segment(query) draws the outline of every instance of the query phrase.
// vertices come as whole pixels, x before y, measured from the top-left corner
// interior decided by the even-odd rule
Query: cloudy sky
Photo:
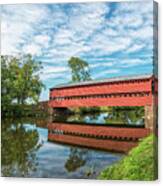
[[[47,89],[42,92],[40,99],[44,100],[48,99],[48,89],[60,83],[66,83],[70,81],[71,77],[70,71],[67,65],[67,62],[71,56],[76,56],[85,60],[89,63],[92,79],[102,79],[116,76],[142,74],[152,72],[153,40],[153,5],[152,1],[137,2],[131,2],[112,3],[91,3],[47,4],[5,5],[1,6],[1,54],[14,55],[21,53],[30,53],[37,59],[43,62],[43,70],[41,77]]]

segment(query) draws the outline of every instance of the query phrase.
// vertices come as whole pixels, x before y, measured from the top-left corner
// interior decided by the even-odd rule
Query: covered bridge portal
[[[49,106],[53,108],[78,107],[82,107],[105,106],[145,106],[145,124],[146,128],[151,128],[152,130],[156,123],[156,116],[158,88],[158,80],[152,75],[142,75],[140,76],[135,76],[119,77],[102,80],[96,81],[88,81],[84,82],[61,85],[50,89],[50,95]]]

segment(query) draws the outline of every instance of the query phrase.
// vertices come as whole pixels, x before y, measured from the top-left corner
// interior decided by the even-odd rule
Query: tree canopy
[[[77,57],[71,57],[69,61],[68,62],[68,66],[70,67],[72,76],[72,82],[79,82],[84,81],[91,80],[89,66],[87,62]]]
[[[37,102],[42,89],[44,86],[39,77],[39,71],[41,68],[41,63],[33,59],[31,55],[24,55],[22,56],[15,57],[9,56],[1,56],[1,79],[2,85],[1,83],[2,91],[1,95],[2,101],[2,107],[5,107],[6,105],[10,105],[13,103],[22,104],[26,104],[27,100],[31,100],[33,102]]]

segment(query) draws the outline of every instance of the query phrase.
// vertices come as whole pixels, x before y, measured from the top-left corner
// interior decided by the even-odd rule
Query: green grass
[[[141,141],[138,146],[132,149],[127,156],[126,156],[121,160],[117,163],[109,167],[102,171],[98,178],[99,179],[119,180],[137,180],[148,181],[157,179],[157,152],[155,143],[157,139],[154,135],[151,135]]]

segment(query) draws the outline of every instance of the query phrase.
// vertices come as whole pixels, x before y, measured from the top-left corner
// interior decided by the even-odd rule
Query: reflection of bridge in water
[[[49,140],[53,140],[62,143],[66,143],[83,146],[109,150],[126,152],[127,151],[137,144],[138,140],[148,135],[150,131],[154,131],[156,127],[157,117],[157,101],[158,83],[157,78],[151,75],[143,75],[141,76],[121,77],[103,80],[104,81],[91,81],[71,84],[63,85],[50,89],[50,96],[49,105],[52,109],[52,111],[57,113],[64,114],[64,110],[65,112],[68,107],[77,107],[120,106],[144,106],[145,116],[144,115],[145,123],[145,127],[139,127],[117,126],[108,126],[97,125],[75,124],[53,123],[49,125]]]
[[[142,138],[146,136],[150,133],[150,129],[148,129],[141,127],[136,127],[127,126],[129,127],[120,126],[116,126],[100,125],[84,124],[54,123],[50,123],[48,126],[48,140],[53,141],[60,143],[62,143],[81,146],[88,147],[97,148],[97,149],[114,151],[119,152],[126,152],[132,148],[132,147],[136,146],[140,138]]]

